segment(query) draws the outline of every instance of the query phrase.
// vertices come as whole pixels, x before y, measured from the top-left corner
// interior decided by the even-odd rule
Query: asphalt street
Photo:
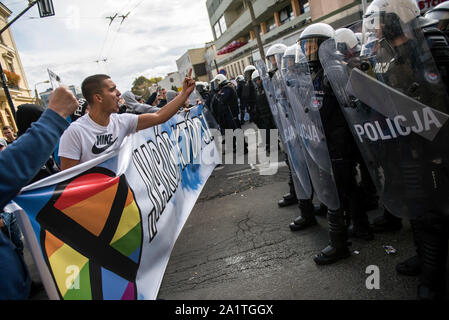
[[[238,165],[225,165],[216,169],[205,186],[200,197],[174,247],[159,293],[159,298],[169,300],[237,299],[256,300],[334,299],[381,300],[407,300],[416,298],[417,278],[400,275],[395,270],[396,265],[415,254],[410,226],[406,220],[402,230],[394,233],[376,234],[373,241],[351,239],[352,257],[328,266],[317,266],[312,258],[328,244],[328,230],[326,217],[317,217],[319,224],[304,231],[291,232],[288,225],[300,214],[297,205],[279,209],[277,202],[288,190],[288,169],[280,156],[278,173],[274,175],[261,175],[260,166]],[[366,284],[373,265],[379,272],[379,288],[368,289]],[[382,213],[379,209],[368,213],[371,220]],[[389,255],[383,247],[387,245],[393,247],[397,252]]]

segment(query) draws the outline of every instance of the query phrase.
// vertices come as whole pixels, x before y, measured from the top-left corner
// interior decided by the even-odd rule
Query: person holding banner
[[[71,125],[61,138],[59,153],[61,160],[61,168],[64,170],[98,157],[103,154],[119,148],[126,136],[141,130],[161,124],[167,121],[175,114],[188,98],[195,88],[195,81],[191,78],[192,68],[184,80],[182,92],[168,104],[155,113],[138,115],[132,114],[118,114],[121,93],[109,76],[100,74],[90,76],[82,82],[82,92],[89,104],[90,112]]]
[[[2,208],[15,197],[24,186],[34,177],[53,151],[62,133],[69,125],[66,118],[72,114],[78,106],[78,102],[71,91],[64,87],[59,87],[52,93],[48,107],[37,122],[13,144],[0,153],[0,195],[0,208]],[[22,257],[13,244],[0,231],[0,270],[3,276],[0,280],[0,300],[27,299],[30,293],[30,276]],[[36,146],[39,146],[39,152],[36,152]]]

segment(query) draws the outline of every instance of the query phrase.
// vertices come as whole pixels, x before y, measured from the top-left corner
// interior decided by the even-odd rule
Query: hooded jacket
[[[157,112],[160,108],[146,104],[142,104],[137,101],[134,94],[130,91],[125,91],[127,92],[123,93],[121,97],[125,100],[125,103],[127,107],[127,113],[141,114],[146,113],[153,113]]]

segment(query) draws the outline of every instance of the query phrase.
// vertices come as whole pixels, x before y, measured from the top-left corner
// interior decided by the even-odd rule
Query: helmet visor
[[[279,55],[269,55],[271,56],[267,56],[266,61],[267,59],[267,67],[269,72],[274,71],[278,69],[278,63],[279,59],[277,59],[277,56]]]
[[[417,21],[415,12],[409,8],[399,7],[393,4],[388,11],[376,10],[365,16],[363,20],[363,33],[368,34],[378,39],[378,40],[385,39],[390,42],[402,36],[410,37]]]
[[[323,40],[318,38],[310,38],[308,39],[300,40],[299,43],[301,49],[308,62],[319,61],[319,56],[318,54],[319,50],[319,46]]]

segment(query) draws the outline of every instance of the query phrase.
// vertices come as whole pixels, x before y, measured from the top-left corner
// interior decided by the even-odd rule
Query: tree
[[[133,86],[131,90],[135,95],[141,95],[144,100],[148,99],[151,94],[150,89],[151,86],[158,83],[163,80],[161,77],[153,77],[149,79],[144,76],[140,76],[133,81]]]

